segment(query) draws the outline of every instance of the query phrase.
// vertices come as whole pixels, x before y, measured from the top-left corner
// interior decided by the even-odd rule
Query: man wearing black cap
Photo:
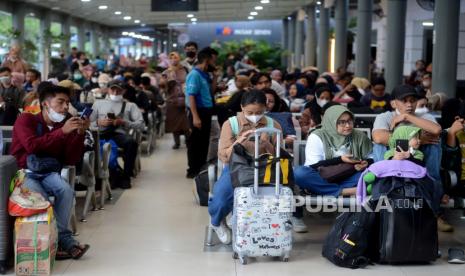
[[[142,114],[136,104],[123,100],[124,88],[124,83],[118,80],[114,80],[108,83],[109,90],[107,99],[101,100],[97,100],[92,107],[93,112],[90,118],[94,127],[99,127],[101,139],[112,140],[120,147],[124,149],[124,153],[123,157],[124,163],[124,181],[119,183],[127,183],[123,186],[119,188],[130,188],[130,176],[133,176],[133,171],[136,158],[138,145],[132,136],[127,134],[127,129],[143,130],[144,126],[144,122]]]

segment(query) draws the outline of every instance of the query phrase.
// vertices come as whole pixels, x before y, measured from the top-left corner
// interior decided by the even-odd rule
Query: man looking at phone
[[[443,195],[443,189],[440,174],[440,168],[442,152],[440,142],[441,126],[437,123],[435,119],[431,114],[427,113],[417,116],[415,112],[416,107],[419,96],[414,88],[409,85],[399,85],[393,89],[392,95],[393,101],[390,103],[395,110],[379,114],[375,120],[372,133],[374,143],[373,150],[375,161],[383,160],[384,155],[387,150],[388,141],[390,136],[397,127],[401,125],[409,125],[418,127],[422,129],[420,136],[420,141],[421,145],[420,150],[424,155],[424,161],[429,175],[435,180],[437,193]],[[438,222],[439,230],[446,223],[439,217]]]
[[[48,82],[39,83],[38,89],[41,112],[35,115],[28,113],[23,113],[17,120],[14,126],[11,153],[16,158],[19,168],[27,169],[24,185],[31,190],[42,194],[46,199],[50,196],[54,196],[54,212],[56,216],[59,235],[59,248],[56,259],[64,259],[69,258],[78,259],[84,255],[88,249],[90,245],[81,245],[73,238],[72,233],[68,226],[74,199],[74,191],[70,186],[60,175],[60,169],[55,166],[46,165],[40,159],[46,157],[53,160],[62,166],[69,165],[76,165],[82,157],[84,149],[85,130],[89,127],[90,122],[87,118],[71,117],[68,112],[70,100],[70,91],[66,88],[54,85]],[[37,171],[37,163],[42,163],[40,172]]]
[[[144,127],[144,123],[142,114],[138,107],[133,103],[123,100],[124,89],[123,82],[115,80],[108,83],[108,98],[101,100],[97,100],[94,104],[92,108],[94,110],[90,118],[93,126],[98,127],[100,132],[100,139],[113,140],[119,147],[124,149],[124,153],[123,157],[124,163],[124,177],[126,181],[130,181],[130,177],[134,175],[134,166],[137,153],[138,145],[132,136],[127,134],[127,130],[131,128],[142,131]]]

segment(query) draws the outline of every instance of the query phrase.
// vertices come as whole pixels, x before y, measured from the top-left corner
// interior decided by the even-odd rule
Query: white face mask
[[[264,115],[262,114],[260,115],[247,115],[245,116],[247,120],[253,123],[253,124],[257,124]]]
[[[73,79],[75,80],[79,80],[82,79],[82,75],[80,73],[76,73],[73,75]]]
[[[317,103],[322,109],[329,101],[325,99],[319,99],[318,97],[317,102]]]
[[[431,82],[429,81],[423,81],[422,83],[423,87],[429,88],[431,84]]]
[[[106,88],[107,87],[107,83],[99,83],[99,87],[102,88]]]
[[[0,77],[0,82],[4,85],[10,85],[11,83],[11,77],[5,76],[4,77]]]
[[[55,123],[59,123],[63,121],[64,120],[66,116],[53,110],[53,109],[49,107],[48,110],[48,116],[51,121]]]
[[[421,108],[416,108],[415,113],[417,116],[421,116],[429,112],[429,110],[426,106]]]
[[[116,102],[121,102],[123,100],[123,96],[121,95],[108,95],[110,96],[110,100]]]
[[[98,78],[94,77],[93,76],[92,81],[93,83],[97,83],[98,82]]]

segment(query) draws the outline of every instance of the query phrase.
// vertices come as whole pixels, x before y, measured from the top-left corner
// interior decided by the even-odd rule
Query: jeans
[[[114,134],[102,137],[102,138],[107,140],[110,139],[114,141],[118,147],[123,148],[123,150],[124,172],[126,176],[134,176],[134,171],[135,161],[137,156],[138,146],[137,142],[130,136],[126,134],[114,133]]]
[[[218,181],[215,184],[213,190],[213,197],[209,201],[208,206],[208,210],[211,217],[211,224],[214,226],[220,226],[221,222],[233,209],[234,190],[232,185],[231,178],[228,166],[225,166]]]
[[[60,174],[53,172],[55,173],[43,174],[27,173],[24,184],[28,188],[33,191],[40,193],[47,199],[52,195],[54,198],[54,213],[57,221],[59,245],[63,250],[68,251],[75,245],[79,244],[72,236],[72,232],[68,227],[74,202],[74,196],[75,194],[68,183],[62,178]]]
[[[339,183],[330,183],[328,182],[320,176],[319,172],[311,167],[305,166],[300,166],[295,169],[294,174],[295,181],[298,186],[302,189],[306,189],[315,194],[320,195],[324,195],[339,196],[344,188],[351,188],[356,187],[359,179],[361,175],[361,172],[358,172]]]

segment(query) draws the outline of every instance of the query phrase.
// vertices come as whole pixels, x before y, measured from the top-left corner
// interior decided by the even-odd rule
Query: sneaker
[[[226,218],[226,226],[230,229],[232,229],[232,213],[229,213]]]
[[[303,233],[308,232],[308,229],[306,225],[302,219],[301,218],[297,218],[293,216],[291,219],[291,222],[293,226],[293,230],[297,233]]]
[[[445,232],[452,232],[454,231],[454,227],[448,223],[448,222],[441,218],[438,218],[437,221],[438,231]]]
[[[220,226],[216,226],[210,225],[217,235],[220,241],[224,244],[230,244],[231,242],[231,230],[227,228],[225,224],[221,222]]]
[[[465,264],[465,254],[463,249],[457,248],[450,248],[448,251],[448,262],[452,264]]]

